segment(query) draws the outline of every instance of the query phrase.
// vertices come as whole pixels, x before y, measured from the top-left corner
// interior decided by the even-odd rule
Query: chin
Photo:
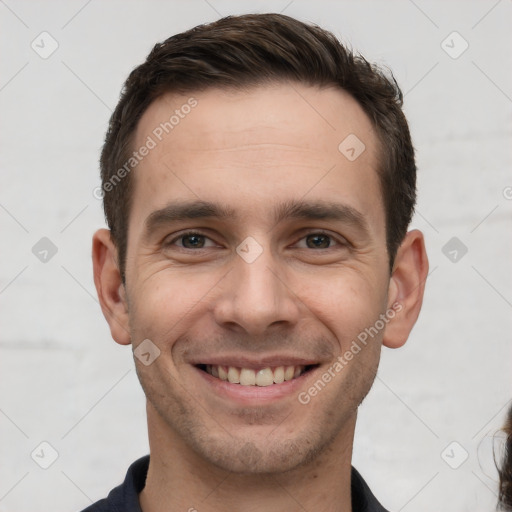
[[[214,442],[204,438],[199,446],[195,442],[194,450],[198,455],[218,468],[239,474],[282,474],[312,463],[324,450],[331,440],[318,439],[303,434],[299,439],[289,440],[275,439],[270,443],[268,439],[257,442],[251,440],[233,439],[226,440],[222,443]]]

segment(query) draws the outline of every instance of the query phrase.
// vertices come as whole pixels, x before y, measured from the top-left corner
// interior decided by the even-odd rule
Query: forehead
[[[307,196],[312,199],[341,200],[350,206],[371,211],[383,206],[377,173],[378,157],[378,140],[371,122],[360,106],[349,94],[334,88],[320,89],[293,83],[260,86],[242,90],[226,90],[214,89],[188,94],[167,94],[154,101],[141,118],[134,137],[134,148],[151,147],[132,173],[134,181],[131,218],[136,225],[154,210],[178,199],[191,199],[226,203],[251,217],[256,213],[268,211],[269,203],[287,201]]]

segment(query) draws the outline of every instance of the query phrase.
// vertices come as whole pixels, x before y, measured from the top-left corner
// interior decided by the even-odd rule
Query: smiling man
[[[109,126],[101,159],[105,214],[110,230],[100,229],[93,238],[94,278],[102,308],[116,343],[132,346],[138,376],[146,395],[150,454],[131,465],[124,483],[86,511],[296,511],[355,512],[384,510],[351,463],[356,414],[376,375],[382,346],[393,348],[403,346],[420,312],[428,266],[422,233],[407,230],[414,209],[416,172],[413,147],[401,105],[401,93],[393,79],[362,58],[347,51],[330,33],[282,15],[264,14],[225,18],[175,36],[155,46],[145,62],[130,74]]]

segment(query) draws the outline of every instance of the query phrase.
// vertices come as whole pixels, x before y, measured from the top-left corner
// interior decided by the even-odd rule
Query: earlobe
[[[130,344],[129,325],[128,312],[125,289],[122,282],[117,261],[117,250],[111,238],[109,229],[100,229],[93,235],[92,252],[94,281],[102,311],[110,327],[112,337],[118,343],[124,345]]]
[[[422,304],[426,280],[428,273],[428,262],[423,235],[419,230],[411,230],[405,237],[397,252],[392,275],[389,283],[388,300],[388,308],[395,309],[395,315],[386,327],[383,338],[383,344],[390,348],[397,348],[404,345],[418,317]]]

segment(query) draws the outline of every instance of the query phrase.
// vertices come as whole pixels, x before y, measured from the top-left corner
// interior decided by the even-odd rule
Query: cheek
[[[208,293],[212,291],[221,277],[208,272],[200,273],[193,270],[174,270],[167,267],[154,272],[147,276],[140,275],[136,286],[129,290],[132,299],[130,303],[130,321],[132,333],[136,334],[138,339],[142,336],[151,339],[151,335],[158,344],[172,341],[190,320],[204,310],[207,300]]]
[[[302,284],[299,297],[308,307],[316,321],[324,325],[334,334],[340,345],[342,350],[363,331],[375,323],[381,313],[385,310],[387,293],[385,282],[381,282],[374,276],[370,277],[357,272],[342,272],[325,279],[315,279],[306,285]]]

